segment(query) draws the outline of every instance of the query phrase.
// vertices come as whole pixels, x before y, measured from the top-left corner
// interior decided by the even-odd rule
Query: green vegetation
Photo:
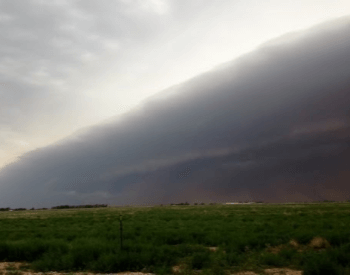
[[[132,207],[52,210],[46,211],[31,210],[14,212],[0,212],[0,261],[21,261],[30,263],[30,268],[39,271],[63,271],[67,272],[86,271],[110,273],[124,271],[144,271],[159,274],[171,274],[174,266],[178,267],[183,274],[192,274],[192,270],[203,270],[202,274],[224,274],[228,271],[234,272],[252,270],[260,273],[264,268],[281,267],[303,270],[305,275],[320,274],[350,274],[350,203],[320,203],[316,204],[286,204],[282,205],[264,204],[236,205],[180,205],[149,207]],[[120,214],[123,222],[123,247],[120,246]]]

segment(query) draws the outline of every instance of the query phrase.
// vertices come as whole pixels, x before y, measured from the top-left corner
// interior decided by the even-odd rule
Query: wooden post
[[[122,219],[122,215],[121,214],[119,218],[120,222],[120,249],[123,250],[123,237],[122,233],[123,235]]]

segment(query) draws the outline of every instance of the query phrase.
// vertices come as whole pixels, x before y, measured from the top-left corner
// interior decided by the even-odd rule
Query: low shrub
[[[334,262],[330,259],[324,254],[316,254],[316,252],[313,256],[308,258],[305,263],[303,269],[303,275],[331,275],[329,274],[336,275],[340,274],[339,275],[343,274],[341,267]]]

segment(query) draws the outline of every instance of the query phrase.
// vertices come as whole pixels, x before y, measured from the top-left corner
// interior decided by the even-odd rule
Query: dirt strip
[[[151,273],[133,272],[111,273],[99,273],[77,272],[78,273],[72,272],[67,273],[53,272],[39,272],[37,273],[33,271],[25,269],[26,264],[19,262],[0,262],[0,275],[10,274],[15,275],[73,275],[71,274],[80,275],[156,275]],[[287,269],[289,268],[274,268],[270,269],[265,269],[264,273],[267,275],[302,275],[302,271]],[[235,273],[232,275],[258,275],[257,273],[250,271],[246,271],[248,272],[243,272]],[[183,273],[180,269],[174,269],[173,272],[175,274],[179,274],[179,275]]]
[[[0,275],[10,274],[17,275],[69,275],[75,274],[78,275],[109,275],[155,275],[151,273],[133,272],[111,273],[96,273],[80,272],[76,273],[72,272],[67,273],[53,272],[44,272],[46,273],[40,272],[36,273],[36,272],[29,270],[24,270],[26,269],[21,270],[21,266],[25,266],[25,264],[24,263],[16,262],[0,262]]]

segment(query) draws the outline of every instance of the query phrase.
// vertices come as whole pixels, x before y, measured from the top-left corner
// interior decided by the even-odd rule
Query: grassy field
[[[142,271],[160,274],[171,274],[173,266],[182,266],[182,274],[190,274],[195,270],[202,270],[201,274],[223,274],[251,270],[258,273],[269,267],[287,267],[304,271],[304,275],[315,274],[350,274],[350,203],[320,203],[318,204],[263,204],[241,205],[209,205],[105,208],[98,209],[34,210],[11,212],[0,212],[0,261],[21,261],[30,263],[31,268],[38,271],[62,271],[69,272],[86,271],[110,273],[124,271]],[[120,244],[119,215],[123,221],[123,249]]]

